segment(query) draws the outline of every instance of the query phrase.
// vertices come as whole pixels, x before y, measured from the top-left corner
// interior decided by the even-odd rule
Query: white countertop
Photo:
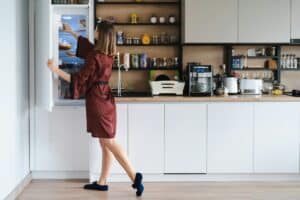
[[[116,97],[116,102],[170,102],[300,102],[300,98],[296,97],[289,96],[283,95],[276,96],[272,95],[235,95],[233,96],[223,96],[217,97],[219,96],[205,97],[197,97],[175,96],[165,96],[143,97]]]

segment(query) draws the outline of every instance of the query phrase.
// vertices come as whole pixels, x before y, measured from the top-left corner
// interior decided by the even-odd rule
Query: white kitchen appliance
[[[184,82],[175,81],[171,81],[167,80],[169,81],[149,81],[152,93],[152,95],[170,94],[181,95],[183,95],[183,92],[185,84]]]
[[[238,79],[235,77],[225,77],[224,82],[224,87],[227,88],[229,94],[237,94],[238,92]]]
[[[246,95],[260,95],[262,94],[263,86],[263,80],[261,79],[241,79],[240,82],[240,86],[241,94]]]

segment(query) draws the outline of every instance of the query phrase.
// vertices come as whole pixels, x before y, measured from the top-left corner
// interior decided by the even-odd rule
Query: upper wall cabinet
[[[290,0],[239,0],[239,42],[244,43],[272,43],[279,42],[285,43],[290,41]]]
[[[300,39],[300,7],[300,0],[292,0],[292,2],[291,9],[292,7],[291,14],[291,39]]]
[[[184,0],[184,14],[185,18],[184,23],[184,42],[187,43],[237,43],[238,25],[238,0]]]

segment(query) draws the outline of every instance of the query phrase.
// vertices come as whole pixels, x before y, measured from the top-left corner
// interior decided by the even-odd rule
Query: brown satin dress
[[[85,94],[86,104],[86,109],[87,131],[91,133],[93,137],[102,138],[114,138],[116,131],[116,109],[115,100],[111,92],[111,88],[109,87],[108,82],[111,76],[112,70],[113,61],[113,57],[97,52],[93,50],[94,46],[85,38],[80,36],[78,40],[77,52],[76,53],[78,57],[85,59],[85,63],[83,68],[79,72],[71,74],[71,88],[70,86],[72,97],[77,100],[83,94]]]

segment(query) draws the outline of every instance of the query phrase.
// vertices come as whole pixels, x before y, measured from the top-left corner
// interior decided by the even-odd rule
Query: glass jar
[[[127,45],[131,45],[132,43],[132,38],[131,37],[127,37],[125,38],[125,42]]]
[[[119,45],[123,45],[124,43],[124,36],[123,31],[118,31],[117,34],[117,44]]]
[[[141,43],[141,39],[138,37],[133,37],[132,40],[132,44],[135,45],[140,45]]]
[[[169,41],[172,45],[173,44],[177,43],[177,37],[174,35],[170,35],[169,37]]]
[[[156,44],[155,45],[159,44],[159,39],[158,35],[153,35],[152,38],[152,44]]]
[[[162,32],[160,36],[160,43],[163,44],[168,44],[169,43],[167,34],[164,32]]]

